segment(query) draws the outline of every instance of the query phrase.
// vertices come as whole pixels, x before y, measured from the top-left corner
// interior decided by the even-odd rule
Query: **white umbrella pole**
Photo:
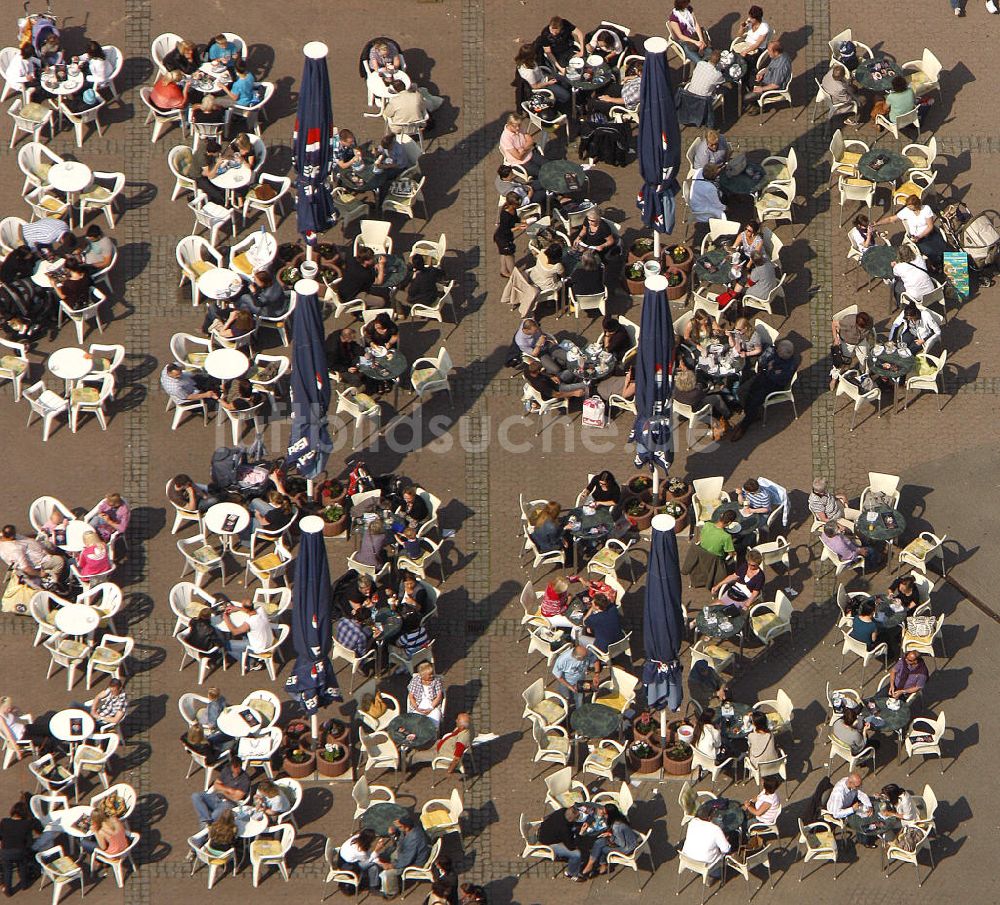
[[[311,735],[313,739],[319,739],[319,718],[318,713],[314,713],[311,717]]]
[[[661,746],[664,745],[667,737],[667,723],[666,706],[660,712],[660,726]]]
[[[653,232],[653,255],[655,260],[659,261],[660,253],[660,235],[659,231],[654,229]]]

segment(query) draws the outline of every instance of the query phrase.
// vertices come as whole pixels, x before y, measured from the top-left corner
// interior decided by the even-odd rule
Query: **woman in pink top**
[[[95,808],[91,814],[91,827],[94,839],[81,839],[81,847],[84,851],[89,853],[97,849],[108,855],[118,855],[128,847],[129,841],[127,832],[124,826],[117,817],[107,815],[102,811]]]
[[[109,571],[112,566],[107,545],[103,543],[95,531],[85,531],[82,537],[84,547],[78,555],[76,565],[81,577],[86,577],[100,574]]]
[[[177,70],[171,70],[160,76],[153,85],[149,97],[150,101],[158,110],[168,111],[183,108],[188,101],[188,87],[186,83],[182,89],[180,82],[183,74]]]
[[[107,541],[111,539],[113,533],[123,534],[127,529],[130,517],[130,509],[119,493],[111,493],[105,497],[97,507],[97,514],[89,521],[102,540]]]
[[[537,176],[543,160],[535,145],[535,141],[524,129],[525,118],[513,113],[508,116],[499,143],[505,164],[521,166],[532,177]]]

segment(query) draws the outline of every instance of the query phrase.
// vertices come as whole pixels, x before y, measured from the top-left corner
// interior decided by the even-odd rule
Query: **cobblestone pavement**
[[[522,863],[517,816],[543,817],[544,784],[521,713],[520,693],[544,668],[525,661],[517,596],[526,577],[517,531],[517,494],[572,502],[590,472],[609,466],[622,478],[632,471],[625,418],[598,435],[564,418],[536,438],[504,361],[516,320],[502,308],[493,243],[495,145],[512,100],[511,63],[518,39],[530,40],[555,11],[589,30],[598,16],[592,4],[567,0],[550,9],[512,0],[244,3],[237,21],[220,4],[154,0],[82,0],[66,12],[65,41],[73,49],[89,36],[124,49],[123,103],[107,110],[108,130],[76,149],[70,131],[58,134],[51,145],[101,170],[125,170],[128,198],[114,233],[121,253],[113,319],[103,341],[125,343],[129,353],[109,430],[87,422],[75,436],[63,426],[43,445],[38,425],[24,429],[25,404],[0,407],[7,473],[4,520],[24,525],[29,502],[46,493],[87,509],[108,490],[120,489],[134,506],[129,555],[118,577],[126,593],[125,627],[138,641],[128,693],[135,704],[116,776],[139,789],[140,868],[120,893],[105,879],[87,897],[140,904],[203,890],[204,873],[189,881],[185,839],[196,829],[188,799],[201,779],[183,780],[176,698],[196,687],[191,667],[180,673],[167,594],[180,569],[162,488],[178,470],[205,477],[212,448],[229,444],[227,425],[169,427],[157,378],[175,331],[198,332],[201,315],[176,283],[175,243],[192,225],[183,200],[171,203],[167,152],[182,139],[175,129],[151,145],[137,90],[150,79],[149,45],[167,30],[202,41],[221,28],[234,28],[249,41],[251,66],[278,86],[265,133],[268,173],[286,173],[302,42],[316,37],[329,42],[335,118],[367,139],[378,137],[378,120],[362,118],[364,94],[356,69],[359,49],[375,32],[396,36],[418,81],[448,98],[424,160],[429,218],[395,226],[396,249],[408,250],[417,237],[448,235],[446,270],[457,282],[458,324],[403,326],[403,344],[411,360],[446,345],[457,365],[452,404],[443,394],[417,409],[404,393],[401,421],[366,457],[375,469],[405,474],[443,498],[443,526],[455,529],[435,632],[437,664],[447,677],[449,714],[470,709],[477,727],[500,737],[479,754],[479,772],[466,789],[464,854],[448,839],[465,879],[489,884],[492,902],[618,901],[673,892],[681,832],[676,782],[635,787],[637,828],[651,828],[655,870],[579,886],[552,880],[552,866]],[[937,902],[958,888],[972,904],[998,899],[987,862],[1000,793],[977,780],[998,742],[986,683],[971,680],[988,669],[998,634],[984,542],[997,526],[996,447],[982,427],[1000,389],[994,348],[1000,336],[990,308],[997,290],[983,290],[950,318],[944,338],[953,366],[945,383],[945,406],[923,397],[907,411],[866,418],[852,434],[827,388],[830,314],[855,301],[882,321],[890,314],[884,287],[865,293],[857,272],[844,275],[846,244],[824,157],[832,131],[802,108],[828,56],[826,41],[843,28],[905,60],[918,58],[926,41],[943,61],[943,98],[927,115],[944,159],[938,178],[943,197],[964,199],[974,211],[994,206],[998,181],[991,52],[1000,24],[975,3],[960,20],[939,0],[919,0],[873,24],[870,3],[808,0],[765,11],[794,56],[793,107],[759,121],[745,116],[727,130],[751,156],[796,148],[801,163],[794,223],[777,229],[787,253],[789,315],[769,318],[802,352],[797,418],[779,408],[740,443],[704,444],[678,455],[677,474],[725,476],[727,488],[761,473],[793,489],[791,586],[796,587],[794,634],[766,652],[753,647],[732,685],[735,698],[749,703],[784,688],[796,705],[781,849],[773,857],[776,885],[757,894],[769,900]],[[949,582],[939,583],[934,607],[947,614],[947,657],[938,657],[920,712],[948,714],[943,764],[894,761],[891,741],[884,746],[869,790],[895,780],[919,792],[929,782],[941,800],[934,851],[937,866],[919,889],[904,870],[882,880],[878,853],[862,850],[799,881],[794,827],[828,761],[823,723],[825,683],[839,680],[840,656],[833,642],[835,580],[817,562],[819,551],[805,520],[805,488],[819,474],[856,499],[872,470],[903,475],[903,507],[911,526],[949,534]],[[309,786],[287,889],[276,875],[265,879],[262,894],[320,896],[325,836],[341,842],[351,831],[349,786]],[[80,685],[68,693],[61,672],[43,684],[46,661],[27,620],[4,614],[0,689],[37,714],[86,696]],[[590,171],[595,196],[629,239],[642,228],[633,201],[639,173],[634,165]],[[662,33],[665,8],[628,0],[603,13],[643,34]],[[646,547],[638,545],[624,606],[639,660]],[[15,149],[0,148],[0,213],[22,214]],[[707,0],[696,11],[719,45],[727,41],[744,10]],[[450,791],[423,772],[403,781],[399,795],[419,803]],[[211,676],[231,701],[268,682],[231,671]],[[23,763],[0,773],[0,805],[31,785]],[[222,881],[210,894],[221,903],[235,902],[250,889],[247,872]],[[598,324],[565,318],[544,324],[560,334],[595,338]],[[40,342],[32,379],[43,374],[44,352],[74,342],[66,327],[58,340]],[[350,454],[350,430],[343,429],[330,469],[341,467]],[[279,419],[266,434],[270,450],[280,452],[288,433]],[[747,893],[738,877],[712,900],[737,902]],[[610,307],[637,320],[640,306],[619,294]],[[349,548],[330,541],[331,566],[336,575]],[[881,573],[850,586],[883,589],[889,577]],[[294,215],[279,226],[281,240],[294,237]],[[34,888],[20,898],[47,902],[48,890]],[[848,665],[841,682],[858,682],[858,665]],[[747,786],[724,791],[731,798],[751,795]],[[690,603],[705,603],[705,591],[689,591]],[[238,577],[225,588],[234,596],[243,590]]]

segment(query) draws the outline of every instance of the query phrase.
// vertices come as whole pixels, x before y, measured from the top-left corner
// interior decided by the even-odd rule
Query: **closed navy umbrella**
[[[646,278],[642,307],[638,350],[634,368],[636,417],[631,438],[636,444],[636,466],[648,465],[654,470],[654,489],[658,489],[659,469],[668,470],[673,461],[672,404],[673,329],[669,304],[666,296],[667,280],[662,274]]]
[[[681,606],[681,580],[674,517],[662,514],[654,517],[643,614],[643,626],[646,660],[642,675],[648,706],[658,709],[679,710],[682,699],[681,667],[678,659],[684,624]]]
[[[308,246],[315,245],[317,234],[333,226],[337,218],[327,181],[333,165],[333,120],[329,76],[326,61],[328,49],[323,42],[309,42],[304,48],[305,57],[292,143],[293,163],[296,173],[296,202],[298,231],[303,235]]]
[[[311,716],[316,715],[320,707],[342,699],[329,656],[332,644],[331,595],[331,584],[328,560],[322,533],[323,521],[317,516],[308,516],[299,523],[301,538],[295,565],[292,613],[292,639],[296,654],[294,671],[284,684],[290,695],[301,703]]]
[[[301,279],[293,287],[297,297],[295,313],[293,317],[292,364],[290,380],[292,425],[286,464],[296,467],[299,473],[308,480],[315,478],[323,471],[332,448],[327,421],[327,413],[331,397],[328,370],[323,340],[322,320],[317,295],[319,287],[313,279]]]
[[[667,43],[662,37],[646,39],[644,46],[646,52],[641,84],[637,154],[643,184],[638,195],[637,202],[644,224],[654,231],[654,254],[659,256],[659,233],[672,233],[675,223],[675,207],[674,198],[680,188],[677,179],[680,162],[680,133],[666,59]]]

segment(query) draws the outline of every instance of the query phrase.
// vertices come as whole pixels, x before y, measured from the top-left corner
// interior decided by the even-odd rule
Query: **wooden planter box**
[[[672,248],[677,246],[671,246],[664,250],[663,255],[663,262],[666,269],[674,268],[689,273],[692,269],[695,258],[692,248],[684,244],[682,247],[686,249],[688,253],[687,259],[680,263],[675,262],[670,253]]]
[[[639,531],[649,530],[655,511],[652,506],[642,501],[642,511],[637,515],[630,514],[626,510],[626,517],[631,524]]]
[[[689,274],[683,270],[673,267],[669,267],[666,273],[669,280],[671,274],[680,274],[683,280],[677,285],[672,285],[668,284],[666,292],[668,300],[675,301],[685,299],[688,293],[689,279]]]
[[[663,754],[662,750],[657,746],[651,746],[653,753],[649,758],[640,758],[634,755],[630,750],[628,755],[629,769],[631,773],[640,775],[645,774],[650,774],[658,772],[661,766]]]
[[[662,760],[664,772],[669,775],[678,776],[685,776],[691,773],[692,765],[692,756],[689,755],[685,760],[681,761],[674,760],[666,756],[666,750],[664,750]]]
[[[342,757],[335,761],[329,761],[324,758],[321,753],[316,758],[315,764],[317,772],[322,776],[331,777],[336,777],[344,774],[350,767],[350,757],[349,750],[346,746],[341,746],[342,752]]]

